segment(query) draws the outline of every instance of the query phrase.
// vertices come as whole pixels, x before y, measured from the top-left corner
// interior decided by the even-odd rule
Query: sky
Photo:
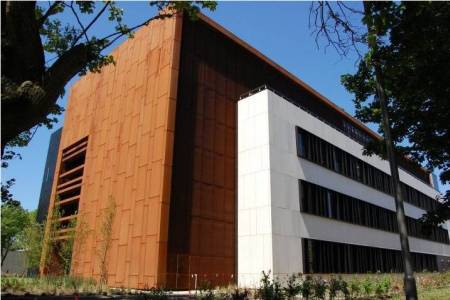
[[[219,2],[216,11],[204,13],[305,82],[349,113],[354,114],[352,95],[347,92],[340,82],[340,75],[348,73],[354,73],[356,69],[357,56],[353,53],[346,57],[341,57],[331,48],[325,49],[324,44],[320,43],[321,47],[317,47],[312,31],[309,27],[309,2]],[[14,160],[10,162],[8,168],[2,170],[2,182],[12,178],[16,178],[16,184],[12,187],[12,192],[15,198],[21,201],[23,207],[30,210],[37,208],[48,147],[50,134],[63,125],[63,115],[53,129],[39,128],[28,146],[17,150],[22,156],[22,160]],[[155,14],[155,9],[150,7],[148,2],[122,2],[118,5],[124,9],[124,21],[129,25],[138,24]],[[112,32],[112,25],[105,19],[101,19],[92,29],[91,33],[100,37]],[[73,22],[72,18],[64,13],[60,17],[63,22]],[[65,107],[68,93],[57,103]],[[74,77],[66,87],[66,91],[70,90],[70,86],[78,79]],[[88,21],[90,17],[81,20]]]

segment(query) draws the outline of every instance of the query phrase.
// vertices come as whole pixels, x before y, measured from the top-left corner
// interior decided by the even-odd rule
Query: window
[[[296,127],[297,155],[303,158],[357,181],[383,192],[392,195],[394,191],[391,176],[335,146],[314,135],[299,127]],[[427,196],[413,188],[402,183],[402,187],[406,199],[405,201],[428,211],[434,209],[437,205],[436,200]]]
[[[337,192],[299,179],[300,195],[300,207],[302,212],[328,218],[381,230],[398,233],[398,229],[395,212],[349,196]],[[442,243],[450,244],[448,231],[439,226],[428,228],[424,228],[421,222],[407,216],[406,218],[408,233],[410,236]]]
[[[297,146],[297,155],[300,157],[304,157],[305,155],[305,138],[302,132],[298,129],[301,129],[297,127],[297,134],[296,138]]]
[[[356,273],[379,272],[403,272],[403,259],[402,261],[401,251],[341,243],[308,239],[302,239],[304,268],[304,273]],[[416,253],[411,253],[413,264],[415,271],[437,271],[437,256],[428,254]]]

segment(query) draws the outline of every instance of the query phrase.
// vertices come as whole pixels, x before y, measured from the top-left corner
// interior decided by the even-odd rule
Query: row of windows
[[[372,228],[398,233],[398,226],[396,218],[396,214],[392,211],[366,202],[311,183],[299,180],[300,190],[300,205],[301,211],[312,214]],[[448,231],[440,227],[432,227],[431,230],[425,231],[422,224],[418,221],[410,217],[406,217],[407,229],[409,235],[419,238],[426,239],[442,243],[450,244]]]
[[[297,127],[296,133],[297,149],[297,155],[359,182],[365,184],[385,193],[392,195],[394,191],[391,176],[363,161],[301,128]],[[429,197],[406,184],[402,183],[402,188],[407,202],[424,209],[428,211],[437,208],[437,201]]]
[[[401,168],[413,176],[422,181],[428,185],[430,185],[430,178],[428,173],[420,169],[420,167],[414,163],[408,160],[403,157],[399,156],[398,162],[399,168]],[[348,136],[353,139],[357,142],[364,146],[368,144],[372,139],[364,132],[349,122],[343,119],[343,132]]]
[[[388,272],[403,272],[403,262],[401,252],[396,250],[385,249],[332,242],[307,239],[302,239],[303,251],[304,273],[356,273],[379,272],[387,273]],[[433,255],[417,253],[411,253],[413,265],[415,271],[438,271],[437,261],[437,257]]]

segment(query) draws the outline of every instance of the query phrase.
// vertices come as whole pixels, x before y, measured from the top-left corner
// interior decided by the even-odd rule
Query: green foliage
[[[354,299],[359,297],[361,295],[362,289],[360,280],[355,277],[353,277],[349,283],[349,294],[350,298]]]
[[[19,236],[19,241],[20,247],[24,250],[26,258],[27,267],[32,270],[38,270],[40,265],[40,261],[42,253],[42,249],[44,238],[44,232],[45,224],[41,224],[36,221],[36,216],[37,212],[35,210],[28,213],[28,225]]]
[[[348,283],[341,278],[343,277],[340,276],[336,278],[335,276],[331,276],[329,281],[328,284],[329,294],[329,298],[332,299],[336,298],[339,294],[340,292],[345,298],[349,298],[349,294]]]
[[[368,4],[369,12],[362,20],[373,29],[367,40],[375,47],[359,63],[357,72],[352,75],[347,74],[342,76],[342,82],[349,92],[353,93],[357,116],[361,121],[382,124],[379,104],[376,98],[374,59],[381,62],[382,83],[388,99],[388,108],[394,141],[400,154],[407,155],[419,163],[425,163],[431,169],[439,167],[442,171],[440,178],[443,183],[450,182],[450,100],[450,62],[448,58],[450,51],[450,3],[446,2],[372,2]],[[368,154],[374,153],[383,155],[382,142],[369,145],[366,150]],[[448,214],[439,219],[450,217],[450,209]],[[380,134],[384,133],[382,126],[380,126]]]
[[[116,204],[114,198],[110,197],[108,203],[108,205],[104,212],[102,213],[103,219],[100,230],[100,235],[101,243],[98,249],[98,253],[100,266],[100,282],[106,285],[107,281],[108,272],[107,265],[107,254],[112,242],[112,235],[113,223],[115,218],[116,212]]]
[[[211,284],[209,281],[205,280],[200,282],[199,289],[198,293],[196,295],[196,299],[201,300],[212,300],[216,299],[216,296],[213,289],[212,290]]]
[[[370,277],[366,277],[362,282],[361,285],[361,289],[365,295],[365,296],[370,297],[372,294],[374,290],[374,284],[371,278]]]
[[[313,293],[313,280],[311,276],[307,274],[303,281],[301,287],[301,294],[303,298],[307,299],[311,298],[310,297]]]
[[[290,275],[286,283],[286,287],[284,289],[284,294],[290,299],[294,298],[296,296],[301,292],[302,286],[300,280],[300,274],[293,274],[291,275]]]
[[[56,253],[59,259],[59,260],[63,274],[68,275],[70,272],[73,253],[73,250],[75,239],[77,223],[76,219],[71,219],[69,225],[64,229],[73,229],[68,232],[68,238],[64,240],[60,240],[55,243]]]
[[[284,299],[284,296],[283,289],[280,282],[275,278],[272,280],[270,276],[271,271],[269,270],[267,273],[263,271],[262,273],[262,277],[260,281],[260,286],[257,293],[260,299],[267,300],[277,300]]]
[[[378,298],[382,298],[382,297],[387,295],[389,292],[391,288],[392,284],[390,279],[388,276],[384,276],[375,282],[375,286],[374,291],[375,289],[375,294]]]
[[[20,235],[23,231],[28,225],[29,220],[27,211],[23,209],[20,205],[15,205],[7,203],[1,205],[1,263],[3,264],[5,258],[9,251],[18,249],[19,245],[18,241]]]
[[[102,287],[98,286],[94,280],[90,278],[85,278],[66,276],[60,276],[56,277],[54,276],[32,277],[18,277],[2,276],[1,281],[1,288],[2,292],[15,294],[20,293],[28,293],[38,295],[42,294],[53,295],[71,295],[75,293],[97,293],[101,292]]]
[[[314,297],[318,299],[325,299],[326,294],[327,290],[327,283],[320,277],[316,277],[313,281],[313,285],[312,283]]]
[[[150,1],[150,5],[155,6],[161,11],[174,10],[183,12],[187,14],[191,20],[198,20],[198,14],[201,9],[207,9],[211,11],[215,10],[217,6],[217,1]]]
[[[64,275],[70,274],[74,250],[74,246],[78,246],[77,251],[81,251],[84,241],[86,238],[88,233],[85,229],[83,221],[76,218],[70,220],[68,224],[62,226],[58,220],[61,218],[63,210],[61,208],[58,203],[59,201],[57,198],[51,211],[50,220],[46,227],[47,232],[44,237],[42,248],[42,252],[41,263],[46,273],[52,273],[50,274],[61,273]],[[60,230],[67,230],[64,234],[65,238],[61,239],[59,233]]]
[[[249,298],[250,292],[248,289],[242,289],[235,287],[231,294],[230,300],[245,300]]]
[[[2,205],[5,204],[9,204],[15,206],[20,206],[20,202],[19,201],[14,199],[12,193],[11,194],[10,189],[15,183],[15,178],[7,180],[4,184],[2,181],[1,190],[1,199]],[[4,163],[2,160],[2,164]]]
[[[104,52],[122,37],[132,38],[137,29],[148,24],[152,20],[171,17],[175,11],[183,13],[195,20],[201,9],[214,10],[217,4],[215,1],[153,1],[149,3],[167,11],[163,13],[150,16],[142,23],[129,25],[123,21],[124,11],[120,6],[120,2],[110,1],[59,1],[39,2],[7,1],[2,4],[3,17],[6,24],[11,26],[2,26],[2,60],[5,64],[2,73],[2,123],[4,130],[2,136],[2,159],[18,157],[14,151],[5,151],[5,147],[26,146],[32,138],[38,127],[45,126],[49,128],[57,121],[56,116],[62,113],[63,108],[57,104],[57,99],[65,93],[65,84],[77,74],[83,75],[89,72],[100,72],[103,67],[114,63],[114,57]],[[96,36],[94,28],[105,19],[109,22],[110,32],[102,36]],[[1,165],[8,165],[5,160]],[[23,24],[27,24],[25,31]],[[23,47],[26,51],[20,51]]]

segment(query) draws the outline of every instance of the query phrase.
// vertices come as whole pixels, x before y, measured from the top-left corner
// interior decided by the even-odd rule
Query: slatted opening
[[[59,229],[56,235],[56,239],[66,239],[74,228],[70,228],[72,222],[76,219],[78,211],[85,161],[88,142],[88,138],[86,137],[65,148],[62,153],[61,162],[56,190],[57,200],[56,200],[59,207],[60,218],[57,220]]]

